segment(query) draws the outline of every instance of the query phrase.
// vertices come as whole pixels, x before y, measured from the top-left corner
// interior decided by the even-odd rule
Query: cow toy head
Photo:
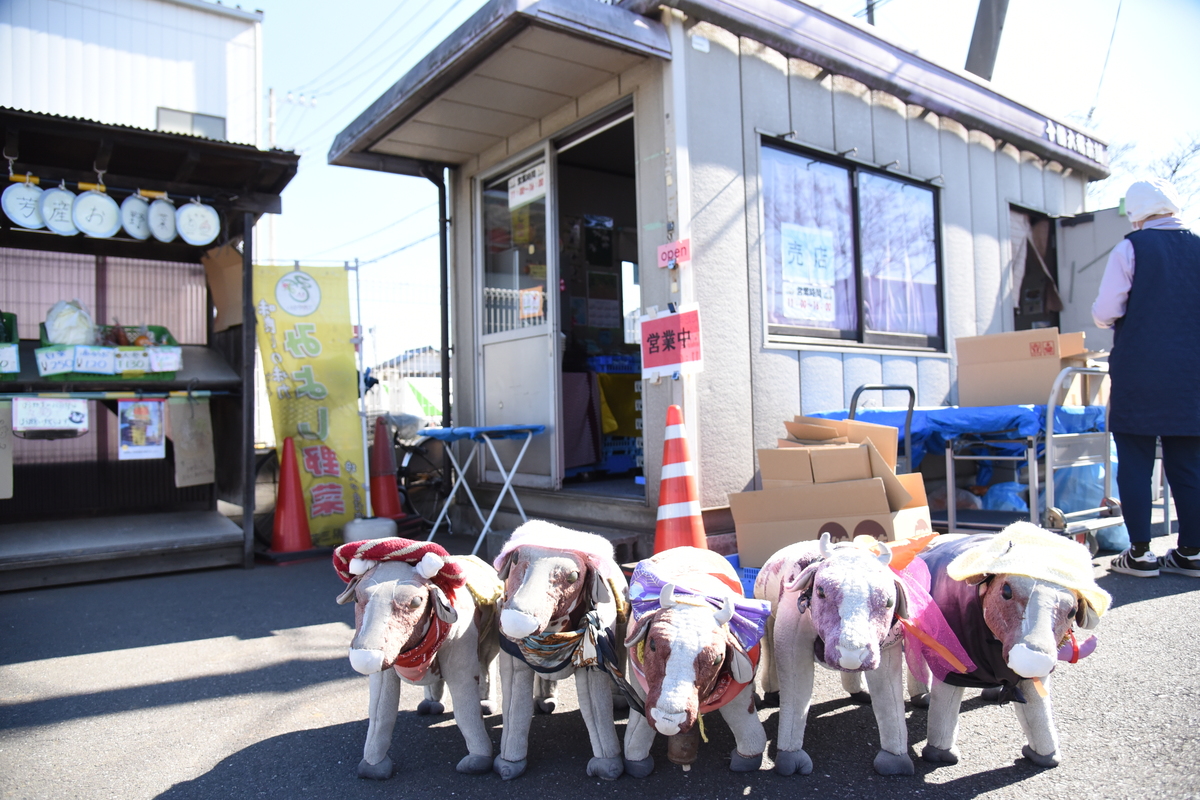
[[[505,587],[501,604],[500,630],[508,639],[517,640],[545,633],[562,631],[575,628],[583,611],[600,603],[610,603],[614,600],[607,579],[620,569],[615,565],[611,543],[598,535],[567,530],[543,521],[529,521],[515,531],[495,561],[495,567]]]
[[[741,603],[741,614],[760,614],[761,626],[752,635],[751,649],[764,629],[770,605],[762,601],[746,600],[730,586],[740,585],[727,560],[713,552],[690,547],[680,547],[664,551],[638,564],[631,585],[631,598],[637,620],[627,640],[632,662],[647,695],[644,703],[646,720],[659,734],[672,735],[689,731],[700,713],[729,701],[747,684],[754,680],[755,664],[730,625],[735,615],[735,603]],[[742,617],[747,630],[753,629],[754,623]]]
[[[898,617],[907,617],[905,589],[890,569],[891,553],[887,545],[879,542],[882,553],[878,555],[854,544],[831,545],[827,532],[820,539],[820,559],[807,564],[799,563],[793,573],[783,579],[783,591],[798,593],[797,602],[802,613],[807,609],[818,636],[814,644],[814,654],[819,661],[832,668],[849,672],[874,670],[878,667],[881,646],[901,634],[894,628]]]
[[[431,580],[444,566],[443,558],[429,552],[417,565],[396,560],[351,559],[346,570],[354,576],[337,600],[339,604],[355,602],[356,629],[349,656],[353,668],[361,674],[375,673],[392,667],[403,653],[409,652],[424,643],[432,625],[447,629],[457,621],[458,615],[448,595]]]
[[[1074,623],[1085,630],[1095,628],[1110,599],[1093,581],[1090,554],[1085,547],[1026,522],[1018,522],[955,559],[946,569],[950,577],[977,585],[985,624],[1002,645],[1004,661],[1012,671],[1023,678],[1045,678],[1056,666],[1058,649]]]

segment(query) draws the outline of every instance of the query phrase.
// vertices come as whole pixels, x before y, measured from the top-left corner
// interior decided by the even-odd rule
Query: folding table
[[[456,475],[454,486],[444,502],[443,507],[429,534],[427,541],[431,541],[448,513],[450,506],[460,487],[464,489],[483,526],[471,554],[477,553],[506,494],[511,496],[522,519],[528,520],[512,485],[512,481],[534,435],[545,431],[545,425],[498,425],[474,427],[426,428],[419,433],[449,444],[462,440],[469,440],[475,443],[462,466],[456,460],[452,446],[445,448]],[[479,451],[480,442],[486,445],[504,482],[489,515],[485,518],[465,478],[466,472]],[[493,444],[494,440],[523,438],[524,442],[507,473]]]

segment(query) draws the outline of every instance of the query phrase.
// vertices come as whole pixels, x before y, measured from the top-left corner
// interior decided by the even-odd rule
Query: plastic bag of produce
[[[91,316],[82,303],[76,299],[71,301],[59,301],[53,305],[47,314],[45,326],[48,339],[52,344],[75,345],[93,344],[95,337],[94,323]]]

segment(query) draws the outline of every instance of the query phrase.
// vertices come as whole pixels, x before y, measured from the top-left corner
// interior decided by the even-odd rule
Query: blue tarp
[[[1023,439],[1044,434],[1047,405],[1012,405],[988,407],[938,407],[914,409],[911,426],[911,470],[917,470],[926,452],[944,452],[947,438],[970,436],[989,439]],[[1104,430],[1104,406],[1057,406],[1055,410],[1054,433],[1078,433]],[[870,408],[858,410],[856,417],[860,421],[897,427],[902,441],[907,408]],[[848,410],[809,414],[813,417],[842,420],[848,417]],[[903,440],[901,452],[910,452]]]

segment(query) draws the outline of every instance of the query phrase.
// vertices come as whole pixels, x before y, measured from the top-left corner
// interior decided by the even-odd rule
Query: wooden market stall
[[[0,215],[0,311],[17,314],[21,372],[0,383],[0,400],[54,392],[88,400],[92,427],[83,438],[51,440],[5,438],[12,450],[12,497],[0,500],[0,590],[253,562],[254,452],[254,312],[251,297],[252,226],[261,214],[281,212],[280,193],[296,173],[299,156],[284,151],[0,108],[0,134],[12,173],[39,177],[42,187],[102,182],[117,202],[135,191],[164,192],[182,202],[196,197],[219,213],[221,233],[203,248],[176,241],[137,240],[120,231],[109,239],[25,229]],[[39,346],[39,325],[53,302],[78,298],[91,308],[96,323],[150,324],[167,327],[182,346],[182,366],[169,380],[146,381],[117,375],[87,381],[40,378],[33,350]],[[116,392],[152,397],[180,391],[210,398],[216,482],[177,489],[169,443],[166,459],[122,461],[116,455]],[[206,251],[223,243],[241,246],[241,317],[249,323],[214,331],[214,304],[200,259]],[[218,499],[243,507],[241,528],[217,511]]]

